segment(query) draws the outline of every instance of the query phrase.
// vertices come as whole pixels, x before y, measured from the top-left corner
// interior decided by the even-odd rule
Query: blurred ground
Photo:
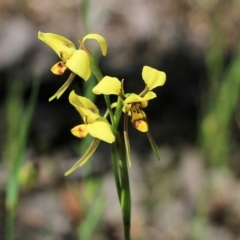
[[[100,66],[104,74],[125,79],[127,92],[140,92],[142,88],[141,71],[145,64],[166,72],[168,80],[164,86],[156,90],[158,98],[151,101],[146,111],[153,136],[159,146],[161,154],[161,162],[157,161],[151,153],[147,137],[131,128],[130,135],[133,159],[133,165],[130,170],[133,206],[132,221],[132,240],[148,239],[153,240],[236,240],[240,239],[240,220],[239,165],[240,159],[239,146],[240,138],[239,117],[240,110],[238,106],[232,121],[232,134],[233,148],[229,160],[231,168],[214,169],[208,167],[197,141],[202,106],[205,102],[205,93],[208,86],[208,76],[205,63],[207,50],[213,41],[222,46],[226,67],[230,62],[239,40],[240,1],[206,0],[165,0],[99,1],[91,1],[88,25],[90,32],[96,32],[104,36],[108,43],[108,55],[100,59]],[[122,239],[122,225],[120,211],[111,169],[109,146],[102,144],[92,159],[92,166],[80,169],[67,179],[62,175],[79,157],[77,151],[79,142],[71,135],[69,130],[79,123],[79,117],[68,101],[68,93],[49,104],[48,100],[67,78],[68,74],[61,77],[54,76],[49,70],[58,59],[53,51],[37,39],[37,31],[58,33],[76,42],[86,34],[80,13],[81,1],[73,0],[66,1],[28,0],[18,1],[0,0],[0,117],[4,120],[6,99],[11,83],[15,80],[21,81],[24,91],[24,101],[28,100],[32,82],[38,75],[41,80],[41,87],[31,127],[28,149],[29,155],[27,161],[36,163],[39,170],[39,179],[36,186],[30,191],[22,189],[16,216],[16,239],[73,240],[78,239],[77,232],[79,224],[84,222],[96,199],[103,202],[103,214],[94,232],[93,239]],[[4,235],[4,205],[5,187],[8,175],[7,164],[0,160],[0,240]],[[3,121],[0,127],[1,131],[0,146],[3,153],[7,130]],[[82,89],[82,79],[76,78],[69,91],[74,88]],[[88,180],[98,185],[96,190],[89,194]],[[102,99],[98,98],[97,106],[104,108]]]

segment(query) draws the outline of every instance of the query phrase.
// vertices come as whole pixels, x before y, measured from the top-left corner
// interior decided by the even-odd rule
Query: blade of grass
[[[103,197],[102,196],[98,196],[89,208],[87,216],[78,228],[78,233],[79,239],[82,239],[89,240],[93,239],[93,235],[94,231],[95,230],[98,223],[99,222],[105,207],[105,201]]]
[[[22,118],[20,122],[19,126],[20,126],[18,135],[19,137],[15,143],[16,145],[15,153],[12,155],[13,159],[11,159],[10,173],[10,177],[8,183],[6,191],[7,191],[6,196],[7,220],[6,218],[6,235],[7,233],[6,240],[14,240],[14,222],[15,208],[18,201],[19,186],[18,179],[18,175],[20,170],[23,163],[26,152],[26,147],[29,130],[29,128],[37,98],[39,87],[39,79],[35,79],[33,82],[32,90],[28,105],[26,109],[22,113]],[[19,94],[19,98],[22,96]]]

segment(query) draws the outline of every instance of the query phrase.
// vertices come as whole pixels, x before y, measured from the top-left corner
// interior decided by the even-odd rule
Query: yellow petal
[[[144,108],[148,106],[148,101],[147,100],[145,101],[141,101],[140,104],[141,108]]]
[[[94,113],[98,115],[99,113],[99,111],[96,105],[89,99],[76,94],[74,90],[72,91],[71,92],[69,96],[69,100],[71,104],[77,108],[77,107],[86,108],[90,110]]]
[[[129,95],[124,101],[124,105],[126,105],[130,103],[134,103],[138,102],[145,101],[145,98],[139,96],[139,95],[133,93]]]
[[[140,105],[140,104],[136,103],[138,104],[132,104],[131,110],[131,114],[132,118],[131,117],[131,122],[133,126],[133,127],[142,132],[147,132],[148,130],[148,125],[145,113],[141,110]]]
[[[71,56],[76,49],[75,48],[74,44],[68,39],[62,36],[56,34],[50,33],[43,33],[39,31],[38,34],[38,38],[45,43],[51,47],[57,54],[62,60],[66,62]]]
[[[66,65],[63,61],[59,61],[61,62],[56,63],[51,69],[52,72],[57,75],[62,75],[65,71],[67,69]]]
[[[123,108],[123,112],[129,112],[128,115],[130,115],[131,117],[131,112],[130,111],[132,106],[132,103],[128,103],[130,104],[126,104]],[[130,113],[130,114],[129,114],[129,113]]]
[[[154,92],[150,91],[146,93],[143,98],[144,98],[144,100],[148,101],[152,99],[157,97],[157,96]]]
[[[105,56],[106,56],[107,50],[107,45],[106,41],[102,36],[98,34],[92,34],[94,33],[90,34],[89,34],[85,36],[82,40],[83,44],[84,42],[84,41],[88,39],[92,39],[96,40],[99,44],[101,49],[102,54]]]
[[[146,119],[139,119],[137,120],[132,122],[133,126],[138,130],[142,132],[147,132],[148,130],[148,122],[147,124]]]
[[[78,125],[71,129],[71,133],[75,136],[79,138],[85,138],[87,136],[88,132],[86,124],[80,124],[82,125]]]
[[[73,91],[72,91],[69,96],[69,102],[75,107],[82,117],[85,123],[91,123],[95,121],[96,121],[97,118],[99,118],[99,111],[95,104],[90,100],[89,99],[78,95]]]
[[[79,76],[86,81],[87,80],[88,80],[91,74],[90,63],[90,61],[87,53],[83,50],[76,50],[73,54],[71,58],[66,62],[66,66],[73,72]]]
[[[117,78],[113,77],[105,76],[92,90],[94,94],[100,94],[111,95],[109,94],[119,95],[121,88],[121,83]]]
[[[111,130],[110,126],[108,122],[105,118],[99,117],[94,123],[90,124],[87,125],[87,128],[90,135],[94,137],[99,139],[108,143],[111,143],[115,141],[115,138]]]
[[[145,65],[142,72],[142,76],[145,83],[149,89],[150,90],[159,86],[165,85],[164,84],[166,80],[166,74],[164,72],[156,70],[156,69],[146,66]]]
[[[49,101],[51,101],[55,98],[59,99],[60,97],[70,85],[72,82],[75,76],[74,72],[73,74],[72,72],[67,80],[58,90],[50,99],[49,97]]]

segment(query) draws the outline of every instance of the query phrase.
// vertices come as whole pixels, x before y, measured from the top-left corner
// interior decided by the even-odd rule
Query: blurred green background
[[[0,101],[1,131],[0,146],[1,150],[0,167],[0,239],[13,240],[53,240],[76,239],[113,240],[123,239],[121,214],[111,167],[110,146],[102,143],[88,164],[67,177],[62,176],[79,158],[86,148],[90,138],[82,141],[71,135],[70,129],[81,122],[78,114],[68,101],[68,94],[73,88],[80,94],[86,94],[95,101],[101,111],[105,110],[103,98],[92,96],[90,91],[95,82],[94,78],[86,84],[78,77],[60,99],[48,103],[48,98],[52,96],[68,77],[69,72],[60,77],[52,74],[49,70],[58,59],[56,54],[47,46],[37,39],[38,31],[55,33],[65,36],[75,43],[87,33],[98,33],[106,38],[108,45],[107,57],[101,57],[96,43],[89,45],[95,55],[104,74],[124,79],[126,91],[140,93],[143,87],[141,73],[143,65],[149,65],[167,73],[167,82],[163,87],[156,89],[158,97],[150,102],[146,112],[152,134],[160,149],[161,161],[156,161],[146,136],[129,126],[132,151],[132,166],[129,171],[132,194],[132,240],[235,240],[240,239],[240,59],[240,2],[236,0],[225,1],[221,0],[149,0],[107,1],[87,0],[51,1],[21,0],[14,1],[0,0]]]

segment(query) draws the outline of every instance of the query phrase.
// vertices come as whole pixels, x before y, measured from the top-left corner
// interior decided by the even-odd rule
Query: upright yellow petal
[[[90,63],[90,61],[87,53],[83,50],[76,50],[73,54],[71,58],[66,62],[66,66],[73,72],[79,76],[86,81],[87,80],[88,80],[91,74]]]
[[[51,47],[63,61],[67,61],[71,56],[76,49],[73,43],[68,39],[62,36],[56,34],[50,33],[43,33],[39,31],[38,34],[38,38],[45,43]]]
[[[109,94],[119,95],[121,88],[121,83],[117,78],[113,77],[105,76],[92,90],[94,94],[100,94],[111,95]]]
[[[69,94],[69,100],[70,102],[73,106],[78,107],[86,108],[90,110],[94,113],[98,115],[99,113],[99,111],[96,105],[89,99],[76,94],[74,90]]]
[[[100,116],[94,113],[91,109],[79,107],[76,108],[78,112],[79,112],[83,119],[86,124],[91,124],[95,122]]]
[[[73,91],[72,91],[69,96],[69,102],[75,107],[82,117],[85,123],[90,123],[94,122],[98,117],[99,119],[99,111],[95,104],[89,100],[90,99],[78,95]]]
[[[101,35],[92,33],[93,34],[87,34],[82,40],[83,44],[85,41],[85,40],[89,39],[93,39],[97,41],[99,43],[101,50],[102,54],[105,56],[106,56],[107,50],[107,45],[106,41]]]
[[[87,125],[87,128],[90,135],[94,137],[99,139],[108,143],[113,143],[115,140],[115,138],[111,130],[110,126],[108,122],[105,118],[99,117],[94,123],[90,124]]]
[[[148,66],[144,66],[142,73],[142,76],[145,83],[149,89],[150,90],[159,86],[165,85],[164,84],[166,80],[166,74],[164,72],[160,71],[157,70]]]

